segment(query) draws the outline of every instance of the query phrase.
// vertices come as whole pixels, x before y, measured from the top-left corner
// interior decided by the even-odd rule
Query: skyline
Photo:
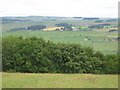
[[[23,1],[25,0],[5,0],[1,1],[2,5],[0,7],[1,8],[0,11],[1,14],[0,17],[7,16],[52,16],[69,17],[110,17],[114,18],[118,17],[118,1],[120,0],[100,0],[102,1],[94,0],[58,0],[27,0]]]

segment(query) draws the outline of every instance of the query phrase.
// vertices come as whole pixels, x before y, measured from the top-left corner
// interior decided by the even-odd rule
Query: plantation
[[[8,37],[4,37],[3,40],[2,46],[3,55],[2,53],[3,65],[3,71],[8,72],[13,72],[32,73],[84,73],[103,74],[118,74],[118,55],[112,54],[105,55],[102,53],[98,51],[94,51],[93,48],[89,47],[81,46],[80,44],[58,43],[54,43],[51,41],[45,41],[44,39],[35,37],[27,37],[25,38],[21,36],[17,37],[10,36]]]

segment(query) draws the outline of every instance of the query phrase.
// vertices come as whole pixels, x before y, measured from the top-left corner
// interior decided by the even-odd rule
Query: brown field
[[[45,31],[52,31],[57,29],[61,29],[65,27],[51,27],[53,28],[47,28],[42,30]]]
[[[107,36],[107,38],[118,38],[118,36]]]

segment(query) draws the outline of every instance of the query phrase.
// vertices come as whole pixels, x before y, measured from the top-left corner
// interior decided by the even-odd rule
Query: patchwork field
[[[5,88],[28,88],[26,87],[33,88],[118,88],[118,76],[116,75],[101,75],[85,74],[42,74],[26,73],[3,73],[2,76],[3,74],[2,80],[3,78],[2,87]]]

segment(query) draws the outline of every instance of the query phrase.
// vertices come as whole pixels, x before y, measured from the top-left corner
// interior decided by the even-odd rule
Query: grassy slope
[[[100,75],[82,74],[30,74],[8,73],[3,73],[3,88],[45,88],[43,87],[50,88],[117,88],[118,86],[118,76],[116,75]],[[55,42],[62,42],[67,43],[65,42],[74,43],[81,43],[82,45],[93,46],[94,48],[94,49],[103,51],[105,53],[115,53],[112,51],[117,51],[117,46],[118,48],[117,42],[111,41],[113,42],[93,42],[95,43],[83,41],[87,35],[93,40],[102,40],[107,36],[115,36],[118,34],[116,33],[109,34],[105,32],[41,32],[37,31],[33,32],[25,31],[19,31],[17,32],[3,32],[3,36],[14,35],[33,36],[42,37],[46,39],[47,40],[51,40]],[[52,27],[55,25],[53,24],[65,22],[71,24],[77,24],[79,23],[81,25],[91,25],[96,23],[85,21],[81,21],[77,20],[75,21],[71,20],[67,21],[62,20],[64,21],[55,21],[57,22],[51,21],[41,21],[23,22],[19,22],[7,24],[4,24],[2,27],[3,30],[8,30],[12,28],[25,27],[32,25],[36,25],[43,24],[47,25],[47,27]],[[116,25],[117,24],[113,22],[112,25]]]
[[[116,33],[111,33],[111,34],[107,32],[93,32],[95,31],[91,32],[87,31],[74,32],[68,31],[70,32],[46,32],[32,31],[34,32],[26,31],[18,31],[16,32],[2,32],[3,36],[14,35],[32,36],[42,37],[46,39],[46,40],[50,40],[56,42],[60,42],[67,43],[65,42],[72,43],[81,43],[82,45],[91,46],[96,50],[99,50],[106,54],[109,53],[116,53],[118,50],[118,45],[116,41],[111,41],[111,42],[109,41],[105,42],[107,41],[98,42],[98,40],[104,40],[106,38],[114,36],[118,36],[118,33],[114,32]],[[2,27],[3,31],[8,30],[14,28],[22,27],[26,27],[32,25],[38,25],[43,24],[47,26],[47,28],[52,27],[54,27],[55,24],[60,23],[64,23],[62,22],[72,24],[87,25],[102,24],[104,23],[94,23],[95,20],[83,20],[68,18],[53,18],[51,19],[56,19],[59,21],[40,21],[43,19],[49,19],[45,17],[26,17],[25,19],[29,20],[29,19],[34,21],[21,22],[17,22],[13,23],[3,24]],[[87,41],[87,42],[83,40],[87,37],[85,36],[90,36],[90,38],[95,42]],[[117,25],[117,22],[108,22],[112,25]],[[86,26],[82,28],[88,27]],[[24,19],[23,17],[22,19]]]
[[[103,32],[87,31],[75,31],[77,32],[71,31],[62,31],[64,32],[56,31],[44,31],[46,32],[40,31],[17,31],[15,32],[3,32],[2,35],[4,36],[2,37],[11,35],[16,36],[22,35],[25,36],[33,36],[42,37],[47,40],[50,40],[54,42],[58,42],[71,43],[79,43],[86,46],[92,46],[95,50],[99,50],[105,53],[105,54],[108,53],[116,53],[118,49],[117,46],[118,48],[118,42],[116,41],[100,41],[98,40],[103,40],[108,36],[117,36],[117,32],[115,33],[111,33],[111,34],[107,32]],[[83,40],[87,37],[85,36],[89,36],[91,40],[92,41],[85,41]]]
[[[56,25],[54,24],[63,23],[73,24],[82,25],[88,25],[101,24],[105,24],[103,23],[94,23],[94,19],[93,21],[89,20],[91,21],[87,20],[63,20],[59,21],[34,21],[20,22],[10,23],[4,24],[3,23],[2,28],[4,31],[14,28],[18,28],[23,27],[23,28],[33,25],[41,25],[39,24],[44,25],[46,25],[48,27],[53,27]],[[109,22],[112,26],[115,25],[117,25],[117,22]]]
[[[26,74],[18,73],[3,73],[3,78],[2,87],[5,88],[117,88],[118,86],[118,76],[116,75],[100,75],[84,74],[32,74],[24,73]]]

